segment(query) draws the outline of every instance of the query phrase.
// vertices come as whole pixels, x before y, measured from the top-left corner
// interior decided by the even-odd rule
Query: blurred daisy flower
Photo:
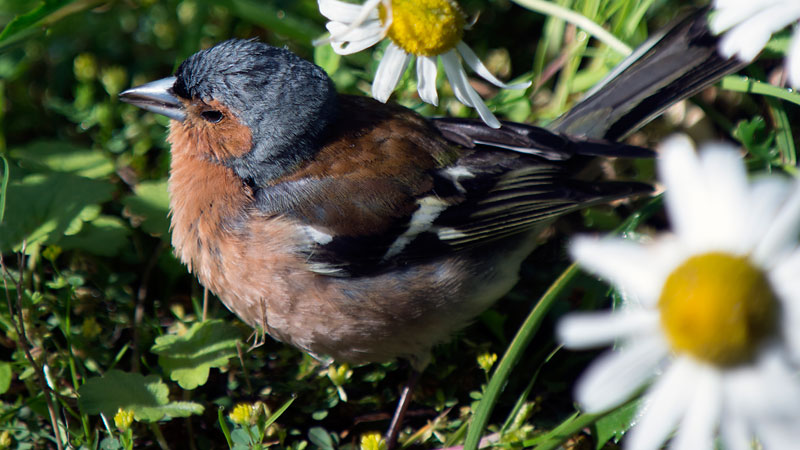
[[[640,244],[619,238],[598,240],[585,237],[574,240],[570,250],[578,263],[617,286],[627,301],[615,312],[571,314],[559,323],[558,334],[567,347],[584,348],[619,343],[619,349],[607,353],[594,362],[576,386],[576,398],[588,412],[599,412],[620,405],[650,383],[636,424],[626,438],[627,448],[658,450],[677,428],[671,448],[712,450],[718,433],[727,449],[751,449],[754,437],[766,448],[794,448],[800,440],[800,306],[800,183],[773,176],[750,182],[738,152],[726,145],[709,146],[698,156],[688,138],[681,136],[666,141],[661,152],[660,177],[666,188],[666,208],[675,232]]]
[[[710,19],[710,28],[716,34],[724,33],[720,41],[720,52],[727,57],[737,55],[741,60],[749,62],[755,59],[768,42],[772,34],[794,23],[795,31],[787,52],[786,62],[789,81],[795,87],[800,88],[800,29],[797,23],[800,18],[800,1],[796,0],[714,0],[714,11]]]
[[[461,60],[484,79],[501,88],[510,89],[524,89],[530,86],[530,82],[508,85],[493,76],[472,50],[461,40],[467,19],[455,0],[367,0],[362,6],[337,0],[317,0],[321,14],[330,20],[326,26],[331,35],[328,39],[317,41],[315,45],[330,43],[337,54],[352,54],[370,47],[388,37],[390,42],[380,63],[372,85],[372,96],[382,102],[386,102],[402,77],[412,57],[416,57],[416,69],[419,95],[422,100],[433,105],[438,105],[438,96],[436,88],[437,68],[437,57],[441,59],[447,77],[458,100],[467,106],[475,108],[485,123],[496,129],[501,125],[469,82]]]

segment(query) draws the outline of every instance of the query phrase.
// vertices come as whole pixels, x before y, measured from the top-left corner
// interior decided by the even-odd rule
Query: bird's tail
[[[745,64],[735,59],[725,58],[717,53],[718,38],[712,34],[707,25],[708,9],[701,9],[675,22],[640,46],[569,111],[547,127],[552,131],[591,138],[619,140],[640,128],[672,105],[696,93],[727,75],[742,68]]]

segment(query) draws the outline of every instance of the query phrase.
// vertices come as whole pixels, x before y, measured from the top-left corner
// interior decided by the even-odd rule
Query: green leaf
[[[74,234],[81,230],[84,220],[92,220],[99,212],[98,204],[111,200],[114,186],[106,181],[94,180],[65,173],[31,174],[20,180],[12,180],[8,187],[5,222],[0,225],[0,251],[18,250],[23,240],[27,239],[29,247],[40,244],[53,244],[58,242],[65,233]]]
[[[103,215],[90,222],[86,223],[78,233],[74,235],[64,237],[59,244],[64,249],[80,249],[99,256],[116,256],[129,242],[127,238],[130,234],[130,230],[124,221],[114,216],[105,216]]]
[[[321,67],[329,76],[333,75],[339,68],[341,60],[341,55],[337,54],[330,45],[322,45],[314,48],[314,63]]]
[[[11,151],[10,155],[19,161],[21,166],[60,172],[69,172],[89,178],[99,178],[106,177],[115,171],[113,160],[101,150],[84,148],[58,141],[38,141],[27,145],[23,148],[18,148]]]
[[[117,438],[107,437],[100,442],[99,450],[119,450],[124,448]]]
[[[244,449],[250,448],[251,440],[249,436],[247,431],[243,428],[235,428],[231,434],[232,441],[236,447]]]
[[[229,0],[223,3],[230,7],[234,14],[250,22],[261,26],[266,29],[294,40],[299,45],[305,44],[311,48],[311,40],[323,33],[323,28],[317,23],[303,16],[294,14],[285,8],[266,2],[254,0]]]
[[[769,161],[773,159],[777,154],[777,150],[773,146],[775,135],[774,130],[768,130],[764,118],[760,116],[756,116],[750,120],[743,120],[738,123],[733,134],[753,155],[762,160]]]
[[[173,418],[184,417],[188,417],[192,415],[198,415],[203,413],[204,407],[198,403],[185,401],[178,401],[176,402],[171,402],[158,408],[158,412],[162,412],[167,416]]]
[[[184,389],[193,389],[206,383],[211,368],[224,366],[231,358],[236,356],[236,344],[240,338],[240,333],[237,328],[221,320],[212,320],[195,323],[183,336],[171,335],[159,336],[150,351],[159,355],[159,364],[169,374],[171,379],[175,381]]]
[[[95,414],[102,413],[108,418],[114,417],[119,408],[133,411],[136,420],[150,422],[158,421],[164,418],[185,417],[203,412],[203,406],[192,402],[169,402],[167,385],[156,375],[144,376],[140,374],[122,372],[117,370],[111,370],[102,377],[88,379],[85,384],[78,389],[79,399],[78,403],[82,411],[88,414]]]
[[[228,445],[229,449],[233,447],[233,443],[231,435],[230,429],[226,420],[223,412],[224,408],[220,406],[217,411],[218,423],[222,431]]]
[[[96,2],[86,1],[82,1],[74,8],[63,8],[75,0],[45,0],[28,12],[17,16],[7,24],[0,34],[0,43],[22,37],[24,32],[29,31],[42,24],[49,16],[53,16],[46,22],[54,22],[64,16],[92,6]]]
[[[144,231],[156,236],[168,236],[169,232],[169,222],[168,218],[169,206],[169,198],[166,180],[157,180],[155,181],[147,181],[139,183],[134,190],[135,194],[123,198],[122,202],[125,206],[125,215],[130,218],[133,225],[140,225]]]
[[[601,449],[609,440],[613,439],[616,443],[633,424],[634,417],[639,406],[640,402],[634,401],[626,404],[620,407],[611,413],[597,420],[595,424],[596,434],[596,449]]]
[[[9,389],[13,373],[12,372],[11,364],[7,362],[0,362],[0,395],[5,393]]]
[[[308,432],[308,437],[310,442],[315,446],[320,449],[325,450],[331,450],[335,449],[335,443],[331,434],[325,429],[321,427],[312,427]]]

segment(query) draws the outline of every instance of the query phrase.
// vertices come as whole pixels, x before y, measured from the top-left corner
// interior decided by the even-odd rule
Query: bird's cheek
[[[218,127],[213,127],[209,126],[209,131],[211,136],[210,142],[217,142],[213,149],[215,155],[220,159],[238,158],[243,156],[251,150],[252,146],[252,134],[248,126],[240,123],[234,119],[228,119],[224,123],[220,123]]]
[[[252,144],[252,135],[248,127],[233,120],[228,120],[215,124],[209,124],[201,120],[194,120],[188,119],[183,122],[171,122],[168,140],[172,146],[173,152],[190,152],[196,155],[206,155],[222,161],[243,156],[250,151]]]

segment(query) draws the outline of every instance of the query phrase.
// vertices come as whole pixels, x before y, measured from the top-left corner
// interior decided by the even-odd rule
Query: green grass
[[[371,50],[343,58],[311,44],[325,29],[315,1],[189,0],[104,2],[87,0],[32,2],[9,0],[0,7],[0,157],[4,164],[0,186],[0,250],[3,256],[3,299],[0,303],[0,448],[67,448],[243,448],[357,448],[362,434],[384,430],[407,374],[403,362],[325,368],[309,356],[267,338],[262,345],[252,346],[251,331],[203,289],[174,257],[170,249],[165,184],[169,162],[165,120],[118,101],[117,94],[125,88],[169,75],[181,60],[200,49],[232,37],[254,37],[290,49],[326,68],[340,91],[365,95],[378,63]],[[502,447],[554,448],[566,441],[613,449],[630,422],[631,404],[603,416],[577,414],[571,395],[572,384],[595,353],[560,350],[551,333],[556,319],[571,309],[601,309],[609,304],[608,288],[570,266],[563,244],[575,230],[608,232],[624,226],[644,232],[664,227],[659,204],[644,200],[615,207],[602,207],[564,219],[523,266],[519,286],[469,327],[434,351],[434,361],[421,379],[401,442],[427,448],[461,445],[474,448],[482,438]],[[462,7],[477,21],[464,38],[494,72],[506,79],[533,79],[535,88],[528,92],[502,92],[486,101],[503,118],[543,125],[562,113],[624,56],[622,45],[633,47],[677,14],[686,1],[589,0],[561,1],[558,5],[583,15],[616,38],[610,46],[552,16],[542,15],[507,0],[462,0]],[[748,78],[728,77],[717,90],[698,99],[714,137],[740,141],[748,150],[751,168],[796,173],[797,95],[765,83],[776,61],[765,59],[747,70]],[[425,115],[475,116],[473,111],[458,103],[441,75],[439,107],[420,103],[411,70],[392,99]],[[686,128],[682,121],[660,119],[630,138],[637,144],[654,146],[665,135]],[[238,403],[256,404],[260,413],[248,423],[229,418]],[[651,162],[623,169],[644,181],[653,181]],[[133,414],[133,423],[114,424],[120,405]],[[493,367],[486,365],[492,354],[499,356]]]

